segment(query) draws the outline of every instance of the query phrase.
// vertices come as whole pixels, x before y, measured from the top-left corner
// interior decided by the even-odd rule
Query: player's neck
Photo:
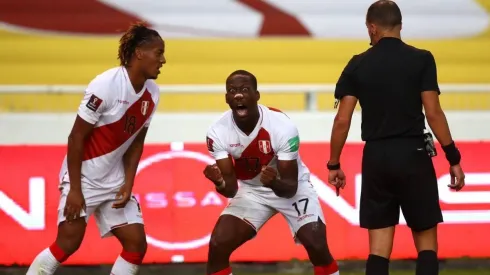
[[[240,121],[239,119],[235,119],[235,122],[237,126],[244,134],[248,135],[253,132],[258,123],[260,118],[260,114],[258,110],[257,111],[257,112],[253,114],[250,115],[250,118],[245,121]]]
[[[127,66],[126,69],[131,83],[136,93],[138,93],[142,90],[144,85],[146,81],[146,79],[144,75],[137,73],[134,66]]]

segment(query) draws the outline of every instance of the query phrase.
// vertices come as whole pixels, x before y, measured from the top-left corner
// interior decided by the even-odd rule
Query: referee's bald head
[[[366,19],[366,23],[370,24],[374,24],[384,28],[392,29],[398,26],[401,26],[402,22],[402,16],[401,11],[397,4],[393,1],[387,0],[379,0],[372,4],[368,9]]]

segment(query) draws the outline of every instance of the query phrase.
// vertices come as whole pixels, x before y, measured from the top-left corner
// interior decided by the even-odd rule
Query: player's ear
[[[143,55],[142,51],[140,47],[137,47],[135,50],[134,56],[139,60],[143,59],[142,58],[142,54]]]
[[[260,93],[257,89],[256,94],[256,100],[259,101],[260,99]]]
[[[229,98],[231,97],[229,93],[227,92],[225,92],[225,100],[226,104],[230,104],[231,99]]]

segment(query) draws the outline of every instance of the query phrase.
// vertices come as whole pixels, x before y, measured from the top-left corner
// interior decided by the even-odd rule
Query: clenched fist
[[[278,174],[276,170],[273,168],[269,166],[265,166],[263,167],[262,168],[262,172],[260,178],[261,183],[266,187],[270,187],[274,182],[277,178]]]
[[[223,182],[223,178],[221,172],[215,163],[212,165],[207,165],[204,170],[203,172],[206,178],[213,182],[214,184],[218,186],[219,185]]]
[[[337,169],[339,170],[330,170],[329,173],[328,182],[334,186],[335,186],[336,190],[336,195],[339,196],[340,194],[340,189],[344,189],[346,184],[346,177],[344,173],[341,169]]]

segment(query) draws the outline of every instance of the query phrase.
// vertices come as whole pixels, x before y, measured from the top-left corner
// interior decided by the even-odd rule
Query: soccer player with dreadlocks
[[[142,24],[136,24],[131,26],[121,38],[118,56],[121,66],[107,70],[93,79],[87,87],[71,132],[68,138],[68,150],[61,169],[59,178],[61,194],[58,209],[58,232],[55,242],[36,256],[26,275],[43,274],[50,275],[79,248],[84,236],[88,219],[93,213],[102,237],[114,236],[121,242],[122,250],[113,267],[111,274],[118,275],[129,275],[136,274],[145,254],[147,246],[141,211],[138,203],[132,193],[137,168],[143,149],[144,141],[151,120],[159,102],[159,89],[154,81],[159,75],[161,66],[166,63],[164,56],[165,44],[158,33]]]

